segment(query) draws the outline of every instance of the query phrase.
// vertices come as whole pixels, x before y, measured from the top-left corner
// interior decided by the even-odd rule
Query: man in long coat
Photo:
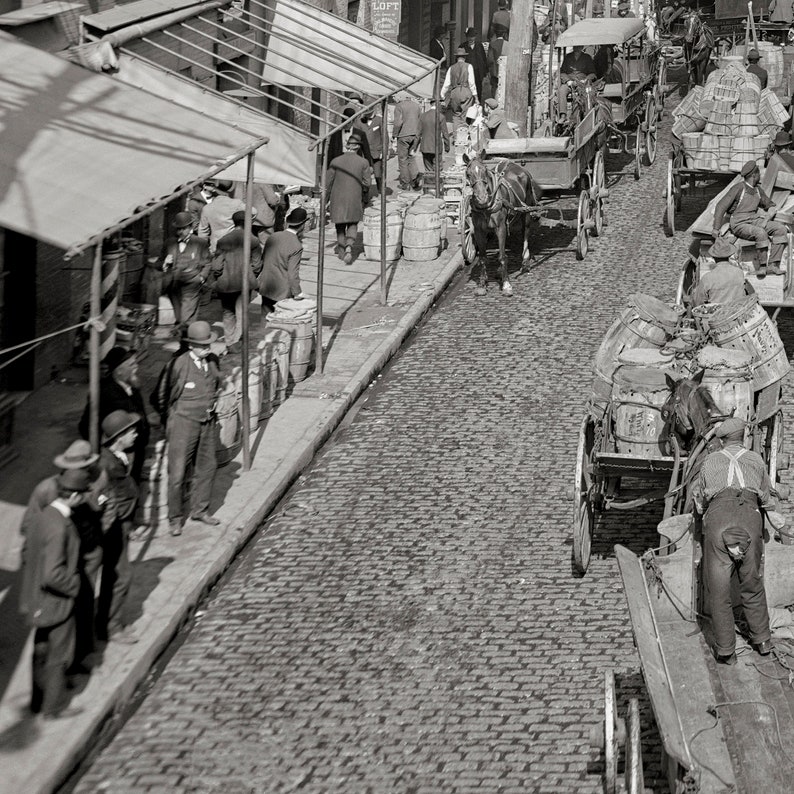
[[[475,28],[469,27],[466,31],[466,40],[460,44],[460,47],[466,51],[468,63],[472,66],[474,74],[475,84],[477,89],[476,94],[480,99],[484,99],[483,94],[483,81],[488,72],[487,56],[483,45],[478,39]]]
[[[420,148],[423,156],[424,178],[426,186],[432,184],[435,177],[435,168],[436,158],[441,155],[443,145],[443,152],[450,152],[450,139],[446,120],[443,115],[439,115],[435,99],[430,100],[431,107],[420,116]],[[438,119],[439,135],[437,140],[437,117]]]
[[[308,216],[304,207],[296,207],[287,217],[287,229],[276,233],[267,239],[262,254],[262,267],[259,277],[259,290],[262,297],[262,306],[263,318],[273,311],[277,302],[289,298],[303,298],[300,280],[300,264],[303,251],[302,240]]]
[[[372,176],[372,171],[366,160],[359,154],[361,143],[360,133],[355,129],[347,141],[347,151],[333,160],[329,165],[327,181],[328,200],[331,218],[336,227],[337,239],[336,253],[348,266],[353,260],[352,248],[356,241],[358,232],[358,225],[363,219],[364,204],[367,199]]]

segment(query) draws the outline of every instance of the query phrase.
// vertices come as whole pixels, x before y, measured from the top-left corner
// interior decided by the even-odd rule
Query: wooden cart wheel
[[[593,164],[593,176],[592,183],[599,193],[593,200],[591,213],[594,223],[592,230],[592,234],[596,237],[602,236],[605,223],[604,212],[604,201],[599,192],[605,188],[605,174],[604,157],[603,152],[600,150],[596,152]]]
[[[464,261],[468,264],[474,263],[476,257],[476,250],[473,221],[471,217],[470,199],[467,195],[462,201],[461,210],[461,244]]]
[[[583,576],[586,572],[590,561],[593,526],[593,507],[590,501],[588,472],[593,434],[593,423],[591,417],[585,416],[581,426],[577,454],[575,474],[573,516],[573,559],[576,570]]]
[[[767,451],[768,460],[767,458],[769,478],[773,488],[777,486],[778,455],[782,448],[782,438],[781,434],[782,416],[782,412],[777,412],[771,420],[772,425],[769,431],[771,437],[769,441],[769,447]]]
[[[668,168],[666,194],[665,229],[666,234],[671,237],[675,235],[675,214],[676,210],[675,189],[675,183],[673,171],[673,159],[671,156],[668,161]]]
[[[614,678],[613,672],[609,670],[604,673],[604,750],[605,772],[605,794],[617,794],[617,778],[619,735]]]
[[[679,277],[676,298],[676,305],[684,305],[690,298],[696,282],[697,270],[697,262],[691,257],[688,258],[681,270]]]
[[[662,119],[664,111],[665,92],[667,83],[667,62],[661,57],[659,64],[658,78],[656,86],[657,96],[657,104],[656,102],[657,116],[658,120]]]
[[[625,785],[627,794],[644,794],[644,774],[641,744],[641,729],[638,699],[632,698],[629,705],[625,754]]]
[[[658,132],[656,108],[653,96],[649,94],[647,100],[645,116],[645,125],[646,129],[645,136],[645,153],[647,166],[653,165],[656,157]]]
[[[634,179],[639,181],[641,174],[641,164],[643,149],[642,142],[644,139],[641,128],[641,124],[638,123],[635,136],[636,140],[635,147],[634,178]]]
[[[577,259],[582,260],[586,257],[589,249],[589,231],[588,227],[590,203],[589,194],[589,190],[582,190],[579,195],[579,199],[577,215],[576,238],[576,253]]]

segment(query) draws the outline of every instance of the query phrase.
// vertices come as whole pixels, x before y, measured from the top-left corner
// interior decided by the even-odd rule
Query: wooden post
[[[318,260],[317,267],[316,316],[315,367],[315,373],[322,374],[323,370],[323,329],[322,325],[323,311],[323,292],[326,219],[328,156],[329,152],[328,139],[324,138],[322,142],[320,189],[320,205],[318,209]]]
[[[387,173],[387,167],[389,147],[389,138],[387,122],[388,116],[388,98],[384,98],[382,104],[382,124],[381,128],[382,144],[382,171],[380,203],[380,303],[385,306],[387,302],[386,263],[386,244],[387,232],[386,223],[387,215],[386,211]]]
[[[99,434],[99,411],[100,331],[93,323],[90,329],[89,352],[89,439],[93,452],[99,452],[100,439]],[[101,308],[102,254],[102,242],[96,244],[90,284],[90,315],[94,322],[99,321]]]
[[[435,72],[435,85],[434,90],[435,106],[435,134],[436,150],[434,176],[434,181],[435,197],[440,199],[441,191],[440,184],[441,162],[444,152],[444,148],[441,133],[441,123],[446,124],[446,119],[442,120],[440,106],[440,65]]]
[[[527,109],[530,97],[529,76],[530,72],[534,10],[534,0],[513,0],[511,15],[510,36],[505,73],[505,114],[507,118],[517,123],[520,129],[520,135],[526,137],[528,133],[527,128]]]
[[[251,151],[247,157],[247,171],[243,247],[243,266],[241,304],[241,320],[242,326],[241,349],[241,410],[243,428],[242,437],[243,471],[249,471],[251,466],[250,434],[249,375],[248,369],[249,363],[249,331],[248,322],[250,297],[248,283],[248,274],[251,255],[251,238],[254,164],[255,153]]]

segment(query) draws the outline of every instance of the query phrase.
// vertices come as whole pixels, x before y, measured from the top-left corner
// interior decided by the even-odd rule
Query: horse
[[[523,219],[523,235],[522,270],[527,268],[531,259],[529,244],[532,210],[538,204],[541,193],[540,187],[525,169],[506,160],[500,161],[491,169],[483,162],[482,153],[464,156],[467,181],[472,190],[470,206],[476,252],[480,267],[480,273],[477,294],[484,295],[487,290],[487,238],[489,229],[495,230],[499,246],[500,281],[502,294],[509,297],[514,292],[508,279],[506,255],[506,241],[508,228],[519,215]]]
[[[705,79],[705,72],[715,41],[713,31],[703,21],[698,11],[692,9],[684,18],[684,26],[683,47],[685,60],[688,68],[690,87],[702,85]]]

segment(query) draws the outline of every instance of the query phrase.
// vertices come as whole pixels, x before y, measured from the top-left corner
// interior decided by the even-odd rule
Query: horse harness
[[[486,192],[489,197],[489,202],[485,205],[478,205],[473,208],[481,212],[488,212],[492,214],[504,206],[510,216],[520,213],[534,212],[538,213],[537,207],[525,203],[526,196],[520,197],[516,183],[512,180],[506,170],[510,163],[505,161],[497,164],[496,168],[492,169],[484,168],[487,177],[487,181],[479,177],[473,180],[472,187],[479,183],[486,185]],[[505,187],[514,201],[514,205],[504,201],[500,196],[500,187]]]

